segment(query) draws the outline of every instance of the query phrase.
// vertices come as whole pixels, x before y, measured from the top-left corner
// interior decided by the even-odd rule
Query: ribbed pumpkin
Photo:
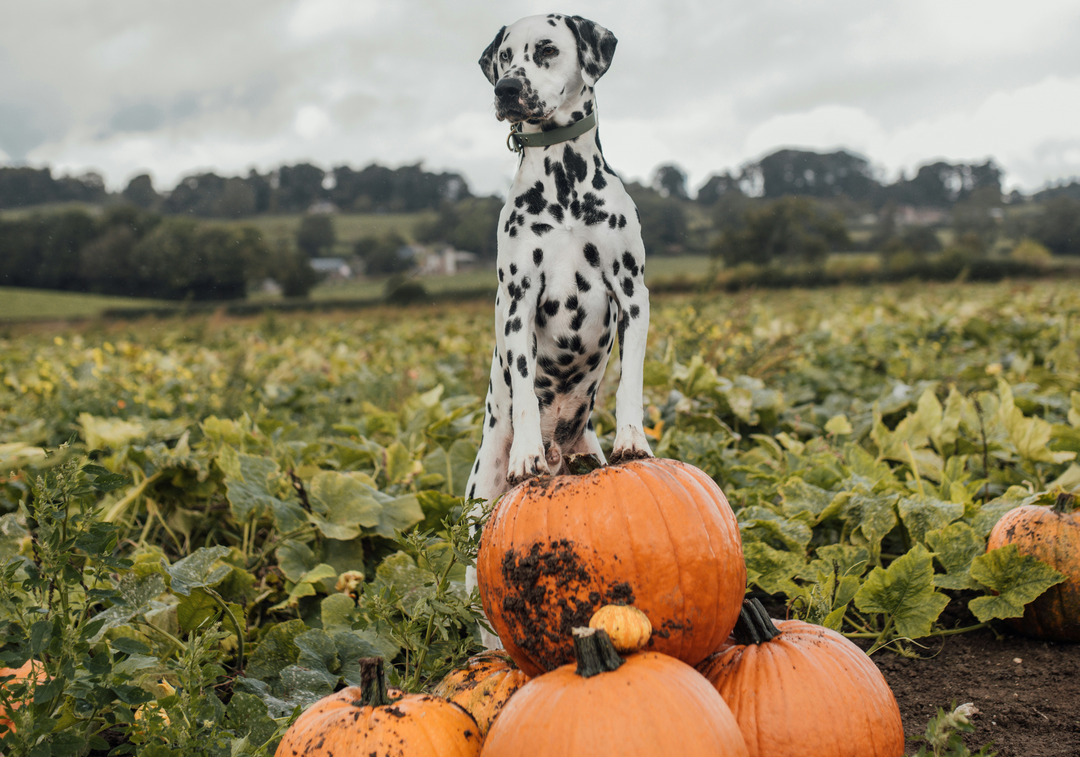
[[[603,629],[608,635],[619,654],[631,654],[642,650],[650,639],[652,630],[651,624],[647,616],[636,607],[623,605],[606,605],[597,610],[589,621],[589,628]]]
[[[744,605],[732,642],[698,666],[698,670],[714,685],[729,706],[742,731],[751,757],[903,757],[905,740],[898,704],[882,674],[862,650],[833,630],[796,620],[772,621],[757,600],[749,600]]]
[[[476,722],[462,708],[438,697],[420,694],[407,695],[392,701],[387,694],[381,658],[361,659],[361,687],[350,686],[317,702],[304,712],[288,730],[277,748],[276,757],[343,757],[347,755],[406,754],[410,757],[475,757],[480,754],[482,740]]]
[[[988,541],[987,551],[1015,543],[1020,553],[1037,558],[1066,576],[1065,581],[1052,587],[1026,606],[1022,617],[1008,620],[1019,632],[1038,638],[1055,641],[1080,642],[1080,514],[1074,512],[1075,498],[1073,494],[1061,493],[1053,506],[1024,505],[1006,512],[993,528]]]
[[[528,675],[535,675],[573,661],[570,629],[586,625],[598,607],[607,604],[634,604],[647,615],[654,629],[648,648],[695,665],[720,646],[735,625],[747,578],[738,525],[722,491],[703,470],[672,460],[648,459],[600,468],[582,476],[568,475],[531,479],[503,495],[484,531],[476,569],[484,610],[508,653]]]
[[[666,655],[648,651],[621,659],[603,630],[582,628],[573,632],[578,661],[530,680],[509,702],[487,736],[483,757],[656,757],[663,754],[684,757],[747,757],[746,746],[728,707],[708,682],[688,665]]]
[[[528,676],[520,670],[510,657],[501,651],[488,651],[469,659],[464,667],[448,674],[433,690],[433,694],[461,706],[474,718],[480,730],[481,736],[486,736],[491,726],[511,696],[529,680]]]

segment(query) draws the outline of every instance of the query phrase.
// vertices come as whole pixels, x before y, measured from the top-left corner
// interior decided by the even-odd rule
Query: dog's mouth
[[[554,114],[555,108],[545,110],[527,110],[518,103],[507,104],[497,103],[496,108],[496,118],[500,121],[507,121],[513,124],[524,122],[536,123],[547,120]]]

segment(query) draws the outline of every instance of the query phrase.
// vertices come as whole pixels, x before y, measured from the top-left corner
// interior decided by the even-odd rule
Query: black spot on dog
[[[511,305],[508,311],[508,316],[512,316],[516,313],[518,302],[517,300],[514,300]]]
[[[587,164],[580,154],[567,145],[564,149],[563,160],[567,176],[570,182],[583,182],[587,176],[588,168]]]
[[[520,331],[522,327],[522,322],[520,317],[516,317],[506,323],[504,330],[504,335],[508,337],[510,333],[516,333]]]
[[[640,314],[640,310],[639,306],[635,304],[630,306],[629,311],[632,318],[638,318]]]
[[[533,250],[533,257],[534,265],[538,266],[542,263],[543,259],[543,251],[540,247]]]
[[[626,225],[627,221],[625,215],[620,215],[618,224],[618,228],[623,229]]]
[[[516,226],[509,228],[508,236],[512,237],[516,237],[517,230]]]
[[[598,342],[598,348],[604,348],[608,343],[610,339],[611,335],[610,330],[606,330],[601,336]]]
[[[552,230],[553,226],[543,223],[533,223],[530,228],[536,236],[541,236],[546,233]]]
[[[562,222],[564,217],[563,208],[559,205],[553,204],[548,207],[548,211],[552,218],[558,222]]]
[[[517,362],[517,368],[520,375],[524,378],[528,378],[528,371],[527,360],[524,355],[519,355]]]
[[[561,382],[557,390],[560,394],[564,394],[568,393],[577,387],[584,378],[584,372],[578,371]]]
[[[627,297],[633,296],[634,291],[634,287],[633,280],[628,276],[622,280],[622,287],[623,291]]]
[[[526,211],[531,215],[538,215],[547,205],[547,201],[543,195],[544,186],[542,181],[537,181],[533,187],[515,198],[515,207],[520,208],[527,203]]]
[[[548,377],[538,372],[534,380],[534,386],[541,389],[549,388],[552,384],[552,380]]]
[[[566,299],[565,306],[568,310],[574,310],[578,308],[578,300],[577,295],[573,294]]]
[[[562,353],[558,359],[558,363],[562,366],[567,366],[573,363],[576,359],[576,355],[573,353]]]
[[[627,269],[629,271],[630,275],[635,277],[640,273],[635,259],[629,251],[624,251],[622,258],[623,264]]]
[[[618,220],[616,214],[609,215],[608,222],[609,228],[615,229]]]
[[[591,354],[587,360],[587,364],[590,370],[595,369],[599,364],[602,359],[602,353],[599,352]]]
[[[598,268],[600,265],[600,258],[599,251],[595,245],[591,243],[586,243],[583,250],[586,261],[592,266]]]
[[[504,281],[504,272],[502,268],[498,268],[498,278],[500,282]]]
[[[581,328],[584,322],[586,315],[585,310],[578,308],[571,322],[570,326],[572,330],[577,331]]]
[[[555,401],[556,393],[550,390],[545,390],[538,397],[538,402],[540,409],[551,405]]]
[[[535,359],[538,349],[537,335],[534,332],[532,339],[532,345],[531,356]]]
[[[629,314],[624,312],[618,323],[618,337],[621,351],[625,346],[625,331],[629,324]]]
[[[507,387],[511,387],[511,374],[509,368],[504,368],[503,375],[504,381]]]
[[[579,272],[575,274],[575,279],[576,285],[579,291],[583,292],[587,292],[591,290],[591,285]]]
[[[607,180],[604,178],[602,168],[602,162],[599,155],[593,155],[594,165],[594,175],[592,181],[593,189],[600,190],[607,186]],[[591,103],[587,104],[591,106]]]
[[[620,270],[620,264],[618,260],[613,261],[613,274],[617,276]]]
[[[608,218],[608,212],[599,209],[605,204],[605,200],[590,192],[586,192],[583,197],[582,212],[582,219],[587,226],[599,224]]]
[[[538,358],[537,363],[538,368],[546,374],[558,377],[562,374],[556,361],[546,354]]]
[[[531,281],[529,277],[525,276],[522,280],[521,284],[521,288],[523,292],[531,288]]]
[[[497,420],[495,416],[491,415],[489,418],[489,427],[493,428],[497,425]],[[474,471],[475,473],[475,468]]]
[[[518,270],[516,264],[514,263],[510,263],[509,267],[510,273],[512,276],[517,274]]]

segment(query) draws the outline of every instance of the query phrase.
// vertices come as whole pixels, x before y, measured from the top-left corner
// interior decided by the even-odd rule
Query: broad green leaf
[[[896,503],[898,499],[897,494],[877,494],[869,493],[864,490],[856,490],[849,498],[845,508],[844,515],[862,538],[872,557],[876,561],[882,539],[897,525]]]
[[[747,423],[752,423],[753,403],[753,393],[748,389],[740,387],[733,387],[724,393],[727,402],[733,413],[741,420]]]
[[[373,531],[378,535],[393,539],[398,531],[404,531],[422,520],[424,515],[416,496],[409,494],[397,497],[383,504],[379,523]]]
[[[252,743],[258,745],[264,744],[273,736],[277,729],[277,724],[271,717],[266,703],[256,695],[240,691],[234,691],[226,708],[227,716],[229,724],[236,734],[241,734]]]
[[[194,589],[180,601],[176,608],[176,617],[181,628],[185,631],[190,632],[200,627],[209,620],[215,617],[220,610],[220,605],[207,593],[200,589]],[[238,621],[243,619],[238,617]],[[228,630],[232,630],[230,625]]]
[[[1066,580],[1065,576],[1037,558],[1021,554],[1015,544],[1008,544],[977,557],[972,561],[970,573],[974,580],[991,590],[997,592],[996,596],[985,596],[972,599],[967,606],[982,623],[996,618],[1001,619],[1023,616],[1025,605],[1033,601],[1051,587]]]
[[[228,499],[234,516],[239,522],[244,523],[253,517],[258,517],[268,508],[272,507],[279,501],[277,495],[278,480],[281,474],[280,468],[276,461],[265,457],[239,453],[230,447],[223,447],[216,462],[224,473]]]
[[[1021,505],[1030,493],[1026,488],[1019,486],[1012,486],[1002,496],[981,505],[972,520],[972,525],[975,530],[982,538],[986,539],[997,522],[1006,512]]]
[[[1048,449],[1053,430],[1051,424],[1038,417],[1025,417],[1020,409],[1016,407],[1011,387],[1003,380],[999,380],[999,393],[1001,400],[999,411],[999,417],[1007,431],[1019,455],[1025,459],[1039,462],[1060,463],[1075,459],[1077,454],[1072,451],[1055,452]]]
[[[947,449],[955,445],[958,436],[961,417],[961,409],[963,396],[953,385],[949,392],[944,410],[939,420],[930,430],[931,439],[938,451],[945,455]]]
[[[325,675],[325,680],[332,689],[338,683],[341,664],[333,639],[322,629],[311,629],[295,637],[294,642],[300,650],[296,661],[296,665]]]
[[[230,553],[230,549],[222,546],[208,548],[203,546],[190,555],[165,568],[171,578],[171,588],[174,594],[187,595],[195,588],[214,587],[228,576],[232,569],[230,565],[214,565]]]
[[[133,573],[126,573],[120,576],[117,583],[121,600],[99,613],[94,619],[103,622],[90,641],[95,643],[110,629],[126,624],[137,615],[149,612],[153,607],[152,600],[166,591],[165,580],[161,574],[156,572],[140,576]]]
[[[1080,428],[1080,391],[1072,391],[1070,394],[1070,408],[1068,412],[1068,420],[1072,426]]]
[[[279,567],[290,582],[299,582],[305,573],[315,567],[319,562],[311,549],[307,544],[294,540],[286,540],[275,552]]]
[[[808,570],[801,575],[807,578],[814,578],[810,571],[828,573],[835,573],[839,576],[852,575],[858,577],[867,571],[870,555],[867,548],[848,544],[833,544],[820,547],[815,551],[815,558],[810,564]]]
[[[934,591],[933,578],[934,573],[931,554],[922,544],[916,544],[909,552],[892,562],[887,569],[875,567],[855,596],[855,606],[863,613],[881,613],[891,617],[894,623],[897,636],[916,639],[930,634],[934,622],[949,602],[949,597]]]
[[[1059,489],[1067,491],[1075,491],[1080,488],[1080,465],[1073,462],[1063,474],[1047,485],[1047,489]],[[4,554],[0,551],[0,555]]]
[[[898,510],[903,524],[913,539],[920,542],[924,542],[927,531],[944,528],[948,524],[962,517],[964,513],[964,504],[943,501],[929,496],[903,497],[898,503]]]
[[[396,441],[386,449],[385,471],[388,483],[400,483],[413,475],[413,459],[407,448],[400,442]]]
[[[342,631],[332,634],[337,656],[341,662],[340,675],[349,685],[360,685],[360,673],[359,660],[366,657],[382,657],[390,661],[398,654],[399,648],[393,641],[385,637],[378,637],[370,630],[363,631]]]
[[[246,672],[249,677],[269,681],[277,677],[281,670],[294,663],[301,652],[294,639],[309,629],[302,620],[297,619],[274,625],[263,637],[253,653],[249,656]]]
[[[0,443],[0,473],[3,473],[25,467],[32,462],[41,463],[46,457],[46,453],[43,448],[19,442]]]
[[[337,578],[337,571],[331,566],[324,563],[320,563],[310,570],[301,575],[298,581],[288,589],[288,598],[270,608],[274,610],[297,607],[300,598],[307,596],[315,596],[318,592],[318,587],[326,590],[325,583],[333,585],[331,579]]]
[[[100,450],[109,449],[118,450],[136,440],[143,439],[146,435],[146,429],[143,424],[137,421],[130,421],[118,418],[100,418],[84,412],[78,416],[78,422],[82,429],[82,434],[88,450]]]
[[[379,524],[382,507],[369,493],[370,488],[348,475],[334,471],[322,471],[314,476],[310,484],[309,498],[312,510],[308,517],[326,537],[342,540],[350,540],[360,535],[362,528],[373,528]]]
[[[810,526],[802,520],[787,518],[764,507],[752,506],[743,508],[737,512],[737,518],[744,541],[761,541],[766,542],[775,540],[784,543],[789,549],[803,551],[813,535]]]
[[[284,697],[303,704],[307,706],[332,693],[334,685],[325,671],[314,670],[297,665],[290,665],[281,670],[278,677],[280,690]]]
[[[356,604],[353,599],[343,593],[335,593],[327,596],[320,602],[320,616],[323,628],[329,633],[333,634],[342,631],[351,631],[356,609]]]
[[[403,605],[410,606],[415,593],[435,582],[435,577],[431,572],[418,567],[411,556],[399,551],[385,559],[376,570],[376,574],[372,588],[376,590],[386,587],[393,587],[403,599]]]
[[[782,503],[782,508],[785,515],[792,517],[805,512],[812,514],[815,523],[833,500],[835,493],[810,484],[801,478],[794,477],[787,480],[778,490]]]
[[[966,523],[954,522],[942,528],[929,531],[925,534],[925,541],[933,551],[934,555],[946,570],[946,575],[936,574],[934,580],[936,587],[956,590],[975,588],[970,575],[971,561],[985,551],[985,539]]]
[[[824,430],[828,433],[834,435],[848,435],[853,434],[854,430],[850,422],[845,414],[840,414],[832,417],[825,423]]]
[[[744,545],[744,556],[747,568],[747,584],[755,584],[770,594],[782,593],[790,597],[799,593],[799,586],[791,579],[805,567],[805,559],[795,552],[777,550],[760,542],[752,542]]]

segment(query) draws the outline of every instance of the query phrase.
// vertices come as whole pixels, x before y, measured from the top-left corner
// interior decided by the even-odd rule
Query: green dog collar
[[[593,128],[596,124],[596,110],[583,119],[571,125],[547,131],[528,133],[522,133],[520,123],[513,125],[507,139],[507,148],[513,152],[520,152],[526,147],[541,147],[556,144],[573,139]]]

